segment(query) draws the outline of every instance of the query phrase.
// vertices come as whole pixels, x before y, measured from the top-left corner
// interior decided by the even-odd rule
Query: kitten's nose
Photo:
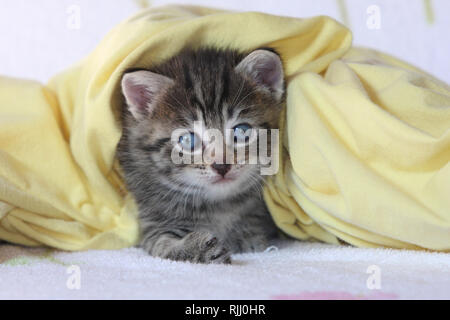
[[[213,169],[223,177],[225,177],[226,173],[231,170],[231,165],[227,164],[220,164],[214,163],[211,165]]]

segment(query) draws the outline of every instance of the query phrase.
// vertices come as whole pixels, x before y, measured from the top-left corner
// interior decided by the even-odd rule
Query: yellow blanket
[[[312,238],[334,243],[340,239],[359,246],[384,246],[450,250],[450,92],[448,86],[399,61],[372,51],[352,49],[350,31],[328,17],[298,19],[255,13],[235,13],[199,7],[168,6],[147,10],[117,26],[85,60],[51,80],[47,87],[34,82],[0,77],[0,239],[24,245],[44,245],[69,250],[121,248],[135,244],[138,238],[136,207],[124,188],[114,151],[122,133],[116,115],[121,99],[118,85],[123,71],[130,67],[145,67],[170,57],[186,45],[230,47],[246,51],[261,47],[274,47],[282,55],[288,86],[288,102],[283,124],[283,161],[279,174],[270,181],[265,191],[265,199],[278,226],[291,235],[301,239]]]

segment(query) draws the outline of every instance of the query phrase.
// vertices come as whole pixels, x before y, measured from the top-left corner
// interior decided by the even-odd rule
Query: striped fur
[[[268,212],[262,197],[263,177],[259,174],[260,165],[234,164],[230,172],[236,175],[235,181],[219,186],[214,186],[205,182],[212,174],[212,168],[206,164],[174,164],[171,159],[172,143],[170,138],[173,131],[178,128],[191,128],[194,121],[200,121],[208,128],[215,128],[223,131],[226,127],[245,122],[256,128],[278,128],[278,117],[284,102],[284,94],[280,99],[276,93],[264,88],[250,77],[236,71],[236,67],[247,55],[231,50],[206,49],[196,50],[187,49],[165,63],[147,70],[173,79],[173,84],[157,98],[157,104],[148,115],[137,120],[125,105],[122,113],[123,135],[118,148],[118,156],[129,191],[134,195],[138,205],[142,238],[141,246],[152,255],[164,258],[203,263],[229,263],[231,253],[261,250],[268,246],[268,241],[277,236],[277,230]]]

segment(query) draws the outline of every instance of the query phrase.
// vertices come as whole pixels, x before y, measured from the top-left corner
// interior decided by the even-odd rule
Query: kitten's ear
[[[280,100],[284,92],[284,75],[282,63],[280,57],[276,54],[268,50],[255,50],[242,60],[236,68],[236,71],[249,77],[262,86],[272,91],[277,99]]]
[[[142,117],[151,113],[155,106],[157,97],[174,83],[172,79],[149,71],[137,71],[128,73],[123,76],[121,84],[122,90],[129,110],[136,119],[140,119]]]

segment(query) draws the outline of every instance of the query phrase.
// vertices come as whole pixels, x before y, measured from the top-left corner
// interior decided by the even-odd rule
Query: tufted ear
[[[122,91],[126,100],[127,105],[131,113],[136,119],[140,119],[145,115],[151,114],[156,104],[157,97],[174,83],[172,79],[149,71],[136,71],[134,72],[126,73],[123,77],[121,83]]]
[[[268,50],[255,50],[241,61],[236,68],[237,72],[245,75],[253,79],[258,84],[273,92],[277,100],[281,99],[284,92],[284,75],[282,63],[280,57],[276,54]]]

